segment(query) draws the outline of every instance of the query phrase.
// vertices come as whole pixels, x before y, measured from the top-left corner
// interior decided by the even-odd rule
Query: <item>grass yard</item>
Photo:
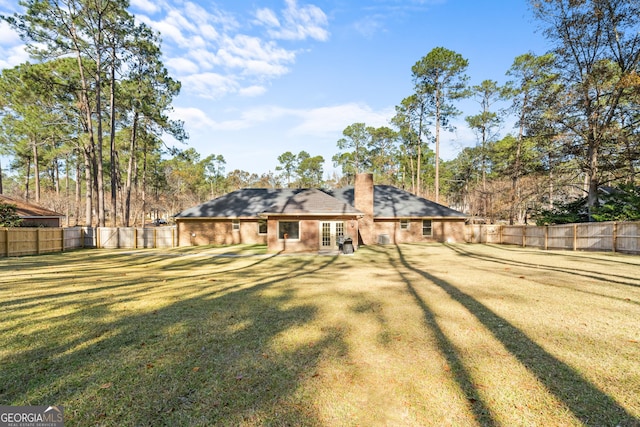
[[[65,426],[228,426],[297,425],[344,426],[640,426],[640,257],[617,254],[541,251],[501,246],[433,244],[365,247],[352,256],[269,256],[261,246],[206,247],[135,251],[88,250],[33,257],[0,259],[0,405],[64,405]]]

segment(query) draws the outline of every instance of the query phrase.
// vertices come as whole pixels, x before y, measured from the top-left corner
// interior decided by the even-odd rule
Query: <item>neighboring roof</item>
[[[350,204],[340,200],[318,189],[304,189],[282,202],[276,203],[264,211],[263,214],[293,214],[322,215],[363,215],[363,213],[356,209]]]
[[[385,185],[374,185],[374,218],[404,218],[419,217],[436,218],[453,217],[466,218],[465,214],[429,200],[412,194],[406,191],[393,186]],[[332,191],[334,197],[354,205],[354,188],[352,186]]]
[[[316,189],[240,189],[178,213],[174,218],[243,218],[265,216],[272,214],[293,215],[364,215],[361,211],[354,208],[354,187],[347,187],[337,190],[327,191]],[[404,218],[419,217],[436,218],[453,217],[466,218],[465,214],[395,187],[386,185],[374,185],[374,218]]]
[[[16,199],[4,195],[0,195],[0,202],[16,205],[16,213],[20,218],[24,218],[28,219],[33,218],[43,218],[45,217],[50,218],[52,217],[57,218],[61,218],[65,216],[64,214],[61,214],[51,210],[43,208],[39,206]]]

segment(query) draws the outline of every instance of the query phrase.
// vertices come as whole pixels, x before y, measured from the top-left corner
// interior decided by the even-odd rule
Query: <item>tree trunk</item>
[[[70,193],[69,160],[69,156],[67,153],[65,160],[65,202],[66,200],[65,206],[66,226],[69,227],[70,225]]]
[[[598,172],[598,148],[595,141],[589,141],[589,144],[587,152],[588,167],[587,168],[587,181],[588,189],[587,204],[589,212],[589,221],[592,221],[593,208],[598,206],[598,189],[599,185]]]
[[[422,151],[421,152],[422,144],[422,132],[424,109],[424,103],[420,103],[420,108],[419,122],[418,135],[417,160],[416,184],[417,190],[415,193],[416,195],[421,196],[421,173]]]
[[[436,133],[435,138],[435,202],[439,204],[439,163],[440,141],[440,122],[441,118],[440,103],[440,95],[439,91],[436,95],[436,104],[435,121],[436,119],[435,128]]]
[[[85,192],[86,190],[85,199],[85,224],[88,228],[92,226],[93,214],[93,209],[92,202],[93,198],[92,167],[92,162],[90,153],[85,150],[83,150],[85,166]]]
[[[548,209],[551,210],[553,209],[554,200],[553,196],[554,190],[554,180],[553,167],[551,167],[552,163],[552,153],[550,152],[548,153],[549,167],[549,202]]]
[[[115,137],[115,124],[116,120],[115,105],[115,84],[116,80],[115,75],[116,59],[115,42],[112,48],[112,63],[110,67],[110,150],[111,172],[111,206],[113,218],[112,223],[115,228],[117,225],[117,186],[118,180],[117,174],[118,168],[117,161]]]
[[[524,136],[524,107],[520,117],[520,124],[517,138],[516,155],[515,153],[514,165],[512,175],[511,202],[509,212],[509,224],[513,226],[516,207],[519,200],[519,178],[521,174],[521,161],[522,143]]]
[[[130,143],[130,155],[127,170],[127,177],[125,187],[125,196],[123,220],[126,227],[128,227],[130,222],[131,198],[131,194],[136,148],[136,138],[139,114],[136,112],[133,119],[132,132]]]
[[[81,170],[79,158],[76,158],[75,191],[75,203],[74,214],[75,218],[74,222],[74,226],[78,226],[80,219],[80,213],[81,191],[81,187],[80,183],[81,175]]]
[[[635,185],[635,180],[636,182],[635,175],[636,175],[635,168],[635,157],[633,154],[633,149],[630,142],[628,136],[625,140],[625,151],[627,155],[627,159],[629,171],[627,176],[624,182],[629,185]],[[1,175],[0,177],[0,195],[1,193]]]
[[[97,69],[98,70],[95,75],[96,97],[96,110],[97,132],[97,141],[95,154],[96,176],[97,185],[98,223],[98,227],[105,227],[106,223],[105,195],[104,188],[103,148],[102,110],[102,92],[101,88],[102,82],[100,73],[101,67],[101,62],[100,58],[101,52],[98,48],[96,63]]]
[[[72,24],[68,31],[71,39],[74,44],[74,48],[81,86],[80,108],[84,116],[85,122],[85,131],[88,135],[88,144],[83,147],[83,151],[85,166],[86,204],[85,202],[86,215],[85,222],[89,228],[92,224],[93,215],[92,202],[92,188],[91,183],[93,170],[91,166],[96,148],[92,114],[89,98],[89,87],[85,73],[80,45],[81,45],[75,26]]]
[[[25,190],[24,197],[25,201],[29,202],[29,184],[31,165],[31,157],[27,157],[26,159],[27,163],[26,165],[25,182]]]
[[[142,211],[142,226],[144,227],[146,219],[146,182],[147,172],[146,174],[147,168],[147,149],[146,138],[143,138],[144,143],[143,154],[143,165],[142,176],[141,189]]]
[[[55,159],[54,160],[54,172],[55,190],[56,196],[60,196],[60,178],[59,163],[57,158]]]
[[[35,199],[35,203],[40,203],[40,198],[41,194],[40,189],[40,179],[39,162],[37,145],[34,141],[33,146],[33,151],[34,173]]]

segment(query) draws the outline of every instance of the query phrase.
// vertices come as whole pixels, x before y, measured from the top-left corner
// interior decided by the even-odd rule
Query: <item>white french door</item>
[[[344,221],[320,221],[320,249],[338,249],[338,239],[344,235]]]

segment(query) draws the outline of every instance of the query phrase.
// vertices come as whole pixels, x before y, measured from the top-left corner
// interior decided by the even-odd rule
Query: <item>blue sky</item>
[[[160,32],[165,64],[174,78],[182,82],[182,93],[174,100],[172,118],[183,120],[190,137],[185,147],[193,147],[204,157],[210,154],[223,155],[226,161],[226,172],[239,169],[258,174],[276,170],[278,156],[288,150],[296,154],[303,150],[325,158],[325,175],[334,172],[331,157],[338,152],[336,143],[345,127],[358,121],[373,126],[389,125],[395,106],[412,93],[411,66],[438,45],[457,52],[469,60],[468,74],[473,85],[487,79],[506,82],[505,74],[515,57],[528,51],[541,55],[547,48],[543,36],[537,31],[526,0],[235,0],[231,1],[131,0],[130,10],[137,18]],[[475,136],[465,127],[464,116],[478,114],[479,105],[470,99],[458,105],[463,113],[456,121],[457,131],[446,135],[441,140],[441,157],[447,160],[455,157],[462,147],[476,145]],[[14,32],[4,22],[0,26],[0,68],[11,67],[27,60],[22,43]],[[17,10],[13,1],[0,0],[0,12],[5,13]],[[510,126],[505,124],[501,134],[511,131]]]

